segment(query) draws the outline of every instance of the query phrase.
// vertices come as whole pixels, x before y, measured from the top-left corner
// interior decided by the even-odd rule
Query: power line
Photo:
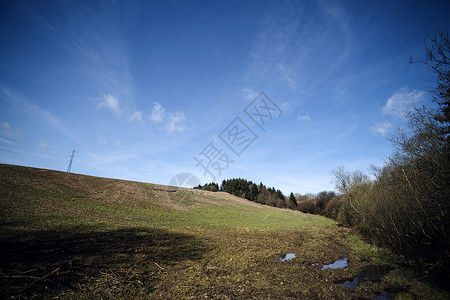
[[[43,151],[47,153],[51,153],[56,156],[58,155],[56,151],[54,151],[48,148],[43,148],[43,147],[36,144],[23,141],[8,137],[2,138],[4,137],[0,137],[0,145],[8,147],[15,148],[19,150],[26,151],[36,152],[36,150]],[[22,148],[18,148],[16,144],[14,143],[19,143],[29,146]],[[32,149],[26,149],[30,147],[32,147]],[[10,145],[15,145],[13,146]]]
[[[21,151],[28,153],[36,154],[45,156],[58,157],[59,155],[54,151],[50,150],[46,148],[43,148],[34,144],[29,143],[15,140],[10,141],[6,139],[0,139],[0,147],[4,147]],[[24,144],[29,145],[24,147],[20,145],[16,145],[15,143],[20,143]],[[30,156],[29,154],[25,154],[18,152],[13,152],[13,153],[26,155]],[[12,152],[11,149],[10,151],[6,151],[8,152]]]
[[[37,147],[40,151],[41,152],[36,152],[36,149],[29,148],[25,147],[26,148],[21,148],[8,144],[2,143],[0,140],[0,146],[5,147],[12,148],[17,150],[31,152],[33,153],[46,154],[50,152],[51,153],[56,154],[56,152],[52,151],[47,150],[49,149],[44,149]],[[45,151],[45,153],[41,153],[44,151]]]
[[[61,160],[53,159],[54,158],[42,157],[31,154],[18,152],[16,151],[5,149],[0,148],[0,151],[7,152],[20,155],[27,156],[39,159],[50,161],[61,162]],[[22,151],[24,150],[18,149]],[[0,145],[0,146],[4,146],[2,145]],[[39,154],[38,152],[37,154]]]

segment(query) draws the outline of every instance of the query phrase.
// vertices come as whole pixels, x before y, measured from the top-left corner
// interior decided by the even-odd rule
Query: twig
[[[160,268],[162,270],[163,270],[165,269],[158,264],[159,263],[154,262],[154,264]]]
[[[3,277],[8,278],[25,278],[36,279],[40,279],[40,278],[35,276],[19,275],[13,275],[9,276],[7,275],[3,275]]]
[[[36,282],[44,279],[48,277],[54,273],[60,270],[59,266],[58,268],[54,270],[46,275],[45,276],[36,278],[30,285],[24,287],[21,291],[23,291],[28,288],[29,288],[35,284]],[[24,277],[23,275],[22,277]]]

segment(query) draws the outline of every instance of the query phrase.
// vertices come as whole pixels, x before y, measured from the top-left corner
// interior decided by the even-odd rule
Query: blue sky
[[[430,103],[433,74],[420,64],[407,64],[410,56],[421,59],[424,52],[424,38],[435,29],[448,27],[450,3],[446,1],[293,1],[2,1],[0,7],[0,162],[66,171],[70,151],[76,149],[72,170],[76,173],[164,184],[181,172],[193,173],[203,183],[239,177],[278,188],[285,192],[312,193],[334,189],[331,170],[342,165],[349,169],[367,171],[372,164],[380,166],[395,149],[386,138],[396,127],[406,125],[401,113],[415,105]],[[256,108],[263,117],[245,113]],[[258,126],[258,121],[264,120],[264,126]]]

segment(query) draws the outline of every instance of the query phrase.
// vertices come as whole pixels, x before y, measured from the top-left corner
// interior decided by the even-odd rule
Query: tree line
[[[262,183],[257,184],[246,179],[238,178],[223,180],[220,186],[216,183],[208,183],[204,185],[200,185],[195,188],[205,190],[226,192],[236,196],[244,198],[257,203],[282,208],[288,208],[295,209],[297,206],[297,201],[293,193],[291,193],[290,197],[285,197],[281,190],[271,187],[267,187]]]
[[[282,192],[282,191],[273,187],[268,187],[262,183],[257,184],[246,179],[238,178],[234,178],[232,179],[223,180],[219,187],[219,184],[214,182],[194,187],[194,189],[199,189],[216,192],[218,191],[230,193],[231,194],[261,204],[281,208],[286,208],[294,210],[298,210],[306,213],[317,214],[321,214],[334,219],[337,214],[335,211],[337,206],[336,204],[339,197],[334,191],[323,191],[316,194],[311,193],[304,195],[291,193],[287,198]]]

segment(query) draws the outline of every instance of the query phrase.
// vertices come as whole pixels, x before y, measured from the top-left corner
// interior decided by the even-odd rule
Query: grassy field
[[[365,243],[351,230],[340,227],[332,220],[299,212],[264,206],[224,193],[218,193],[102,178],[0,164],[0,298],[104,298],[181,299],[213,298],[218,299],[344,299],[373,298],[384,293],[400,299],[446,299],[449,295],[433,286],[403,266],[401,259],[389,255]],[[367,267],[384,271],[353,291],[341,285],[350,280]],[[349,268],[320,270],[324,266],[344,256],[348,258]],[[273,260],[287,253],[296,253],[296,258],[281,263]]]

